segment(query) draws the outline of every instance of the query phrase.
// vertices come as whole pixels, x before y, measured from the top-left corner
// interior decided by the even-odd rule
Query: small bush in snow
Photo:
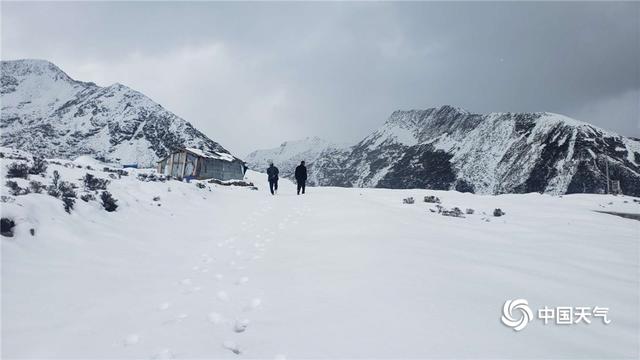
[[[74,184],[71,183],[66,181],[62,181],[58,183],[58,189],[60,192],[62,197],[69,197],[76,198],[77,196],[76,192],[74,190]]]
[[[466,212],[466,214],[470,215],[474,214],[475,210],[471,208],[467,208],[465,212]]]
[[[153,199],[153,201],[160,201],[161,197],[160,199],[160,196],[155,196]]]
[[[464,218],[463,213],[461,209],[457,207],[455,207],[450,210],[444,209],[442,211],[442,215],[444,216],[457,217]]]
[[[42,191],[46,189],[46,186],[42,184],[42,183],[38,181],[32,180],[29,184],[31,192],[36,193],[42,193]]]
[[[440,199],[438,197],[431,195],[424,197],[424,202],[429,203],[437,203],[437,204],[441,203]]]
[[[213,184],[225,186],[234,186],[247,187],[251,188],[255,187],[253,183],[242,180],[228,180],[224,181],[216,179],[211,179],[207,182]]]
[[[88,202],[91,201],[96,200],[96,197],[92,194],[84,194],[80,196],[80,199],[84,201],[84,202]]]
[[[76,198],[68,197],[63,197],[62,199],[65,211],[68,213],[70,213],[74,206],[76,200],[74,199]]]
[[[0,234],[3,236],[11,237],[15,234],[13,234],[13,230],[15,226],[15,222],[11,219],[2,217],[0,220]]]
[[[40,174],[44,174],[46,171],[48,165],[46,161],[43,158],[39,157],[34,157],[33,160],[33,166],[28,170],[29,174],[37,175]]]
[[[0,195],[0,202],[3,203],[11,203],[15,202],[15,198],[10,196]]]
[[[493,213],[493,214],[495,217],[499,217],[505,215],[506,213],[499,208],[496,208]]]
[[[16,181],[9,180],[6,182],[6,186],[10,188],[10,194],[14,196],[25,195],[31,192],[28,188],[21,188]]]
[[[415,202],[415,201],[413,197],[409,197],[404,199],[403,200],[403,204],[414,204]]]
[[[106,167],[104,167],[103,170],[105,172],[117,174],[119,178],[122,176],[128,176],[128,172],[124,170],[120,169],[113,169]]]
[[[26,179],[27,178],[29,173],[29,169],[30,169],[28,165],[24,163],[13,163],[8,166],[7,177],[8,178],[22,178]]]
[[[106,190],[108,183],[109,185],[109,180],[105,179],[98,178],[91,174],[87,173],[86,174],[83,178],[83,181],[85,190],[93,191],[100,190]]]
[[[137,179],[141,181],[150,182],[158,182],[156,181],[164,182],[167,180],[164,175],[157,175],[154,173],[148,174],[144,173],[140,173],[142,174],[138,174]]]
[[[60,179],[60,175],[58,171],[56,170],[53,171],[53,175],[52,182],[53,186],[57,188]]]
[[[58,185],[58,189],[62,200],[64,205],[64,208],[67,213],[70,213],[74,206],[77,195],[74,190],[74,186],[70,183],[65,181],[61,181]]]
[[[105,210],[109,212],[112,212],[116,210],[118,206],[117,204],[117,200],[113,198],[111,194],[107,191],[102,191],[101,196],[102,204]]]

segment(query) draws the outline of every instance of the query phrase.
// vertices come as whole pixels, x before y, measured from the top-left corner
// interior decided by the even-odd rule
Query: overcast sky
[[[253,149],[278,146],[282,141],[316,135],[337,142],[353,143],[383,123],[395,109],[421,109],[450,103],[473,112],[532,111],[558,112],[630,136],[640,136],[640,3],[225,3],[209,2],[187,3],[114,3],[1,3],[2,59],[38,58],[52,61],[72,77],[105,86],[118,82],[141,92],[188,121],[237,155],[243,156]]]

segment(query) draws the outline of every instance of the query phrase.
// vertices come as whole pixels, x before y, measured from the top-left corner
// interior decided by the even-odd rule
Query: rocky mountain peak
[[[103,88],[92,83],[77,81],[71,78],[54,64],[43,60],[2,61],[2,112],[0,120],[0,145],[25,150],[40,156],[70,158],[85,155],[114,162],[133,163],[150,166],[176,148],[190,147],[212,152],[229,153],[223,147],[193,127],[190,123],[170,112],[141,93],[118,83]]]

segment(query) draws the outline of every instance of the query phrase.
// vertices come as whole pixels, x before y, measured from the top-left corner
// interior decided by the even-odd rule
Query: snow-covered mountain
[[[121,84],[101,87],[93,83],[74,80],[51,62],[40,60],[1,61],[1,86],[0,90],[2,105],[0,145],[26,150],[37,155],[48,157],[73,158],[82,155],[88,155],[105,160],[123,163],[137,163],[148,166],[165,155],[172,149],[179,147],[194,147],[210,152],[229,153],[226,149],[193,127],[190,123],[170,112],[144,95]]]
[[[352,147],[326,150],[313,164],[312,176],[318,185],[368,187],[450,189],[486,194],[542,192],[555,194],[576,193],[601,193],[606,191],[605,169],[608,162],[611,180],[619,180],[624,194],[640,195],[640,142],[561,115],[549,113],[506,113],[474,114],[449,105],[425,110],[395,111],[382,126]]]
[[[292,178],[295,171],[295,167],[300,164],[301,161],[305,161],[308,165],[308,170],[311,171],[312,164],[318,157],[318,156],[324,152],[337,149],[336,145],[318,137],[308,137],[303,139],[294,141],[286,141],[276,148],[252,151],[245,159],[249,168],[256,171],[264,172],[270,162],[274,162],[280,171],[280,176],[288,178]],[[310,179],[310,183],[313,183],[313,179]]]

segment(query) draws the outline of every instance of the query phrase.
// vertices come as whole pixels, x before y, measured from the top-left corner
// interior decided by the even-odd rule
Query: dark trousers
[[[297,194],[299,195],[301,190],[302,190],[302,194],[306,194],[305,193],[306,180],[297,180]]]
[[[275,180],[269,180],[269,185],[271,194],[273,195],[278,188],[278,181],[277,179]]]

